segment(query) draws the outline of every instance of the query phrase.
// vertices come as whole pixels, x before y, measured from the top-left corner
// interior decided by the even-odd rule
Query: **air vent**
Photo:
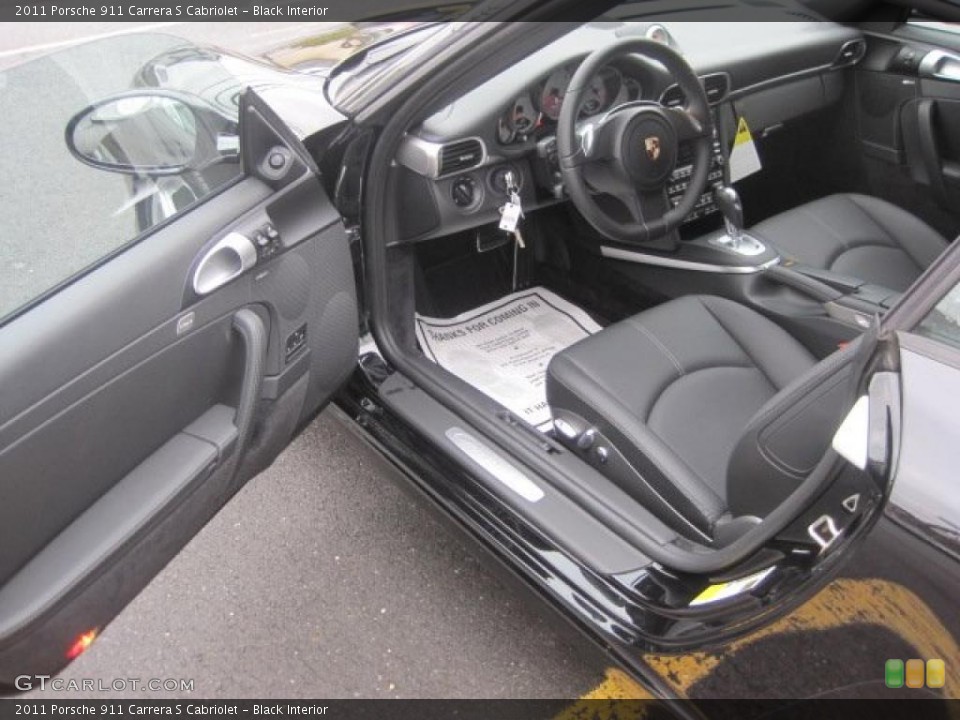
[[[834,67],[843,67],[855,65],[865,56],[867,48],[866,40],[862,39],[858,39],[847,42],[843,45],[834,63]]]
[[[442,176],[476,167],[482,163],[484,158],[484,148],[482,142],[477,139],[468,139],[444,145],[439,151],[438,175]]]
[[[711,104],[715,104],[724,100],[728,94],[730,89],[730,85],[729,76],[725,74],[713,74],[700,79],[703,84],[707,95],[708,100]]]
[[[672,85],[663,93],[660,99],[661,104],[668,107],[677,107],[684,104],[685,100],[685,95],[678,85]]]
[[[701,77],[700,82],[704,87],[709,104],[716,104],[723,101],[730,92],[730,82],[729,77],[725,72]],[[660,103],[667,107],[677,107],[685,104],[686,100],[685,95],[678,85],[672,85],[661,95]]]

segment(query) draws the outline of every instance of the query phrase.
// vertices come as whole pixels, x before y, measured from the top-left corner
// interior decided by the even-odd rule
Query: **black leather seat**
[[[947,240],[918,218],[896,206],[878,198],[856,194],[839,194],[826,197],[798,207],[758,224],[750,231],[775,246],[784,257],[812,267],[828,270],[902,292],[907,289],[947,246]]]
[[[720,528],[738,516],[763,516],[781,502],[819,462],[841,418],[846,395],[838,388],[848,353],[839,353],[818,364],[811,354],[781,328],[749,308],[716,296],[688,296],[669,302],[614,325],[555,355],[547,370],[547,393],[559,437],[671,526],[696,540],[720,541]]]

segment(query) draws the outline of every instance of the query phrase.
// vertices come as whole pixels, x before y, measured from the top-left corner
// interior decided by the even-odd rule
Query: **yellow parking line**
[[[644,703],[619,703],[624,700],[654,700],[654,696],[641,685],[619,669],[609,667],[605,672],[603,681],[553,719],[558,720],[640,720],[647,717],[648,704]]]
[[[934,613],[916,594],[899,584],[879,579],[850,580],[840,579],[831,583],[802,606],[786,617],[728,645],[726,653],[695,652],[682,655],[646,655],[643,660],[681,697],[685,697],[692,686],[705,678],[728,657],[762,639],[778,635],[830,629],[856,624],[874,624],[894,633],[916,650],[918,657],[944,660],[947,670],[946,684],[942,691],[946,698],[960,698],[960,685],[955,677],[960,670],[960,649],[949,631]],[[618,670],[609,669],[602,683],[583,696],[580,700],[611,700],[631,698],[645,699],[652,697],[647,690]],[[877,680],[883,679],[883,659],[866,656],[864,662],[877,662]],[[564,720],[585,717],[577,712],[578,704],[574,704],[569,712],[558,716]],[[595,717],[602,718],[613,714],[601,713]],[[598,709],[591,703],[594,713]]]

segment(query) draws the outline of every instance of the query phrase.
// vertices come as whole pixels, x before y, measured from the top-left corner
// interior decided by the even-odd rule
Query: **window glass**
[[[945,296],[936,307],[918,326],[917,332],[932,339],[947,343],[960,349],[960,285],[958,285]]]
[[[237,116],[241,82],[224,65],[225,58],[169,34],[147,33],[116,36],[68,48],[0,70],[0,161],[4,172],[0,181],[0,322],[28,303],[239,176]]]

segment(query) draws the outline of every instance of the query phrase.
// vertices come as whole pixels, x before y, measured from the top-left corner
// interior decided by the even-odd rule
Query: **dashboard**
[[[468,91],[409,130],[396,155],[397,171],[402,174],[400,202],[415,211],[402,214],[401,236],[405,242],[436,238],[499,221],[499,209],[506,202],[506,175],[511,172],[518,185],[525,211],[567,201],[556,157],[556,126],[571,79],[589,52],[634,34],[671,45],[683,55],[700,78],[712,108],[715,133],[709,180],[710,185],[728,180],[727,159],[739,117],[747,116],[756,136],[840,101],[848,79],[843,70],[859,61],[864,40],[859,30],[824,21],[786,22],[599,22],[585,24]],[[601,68],[590,80],[579,117],[598,115],[628,101],[647,100],[670,106],[686,103],[674,80],[662,66],[637,55],[626,55]],[[679,162],[666,187],[674,205],[685,192],[690,175],[689,155],[681,145]],[[710,194],[702,196],[687,222],[696,224],[715,215]]]

